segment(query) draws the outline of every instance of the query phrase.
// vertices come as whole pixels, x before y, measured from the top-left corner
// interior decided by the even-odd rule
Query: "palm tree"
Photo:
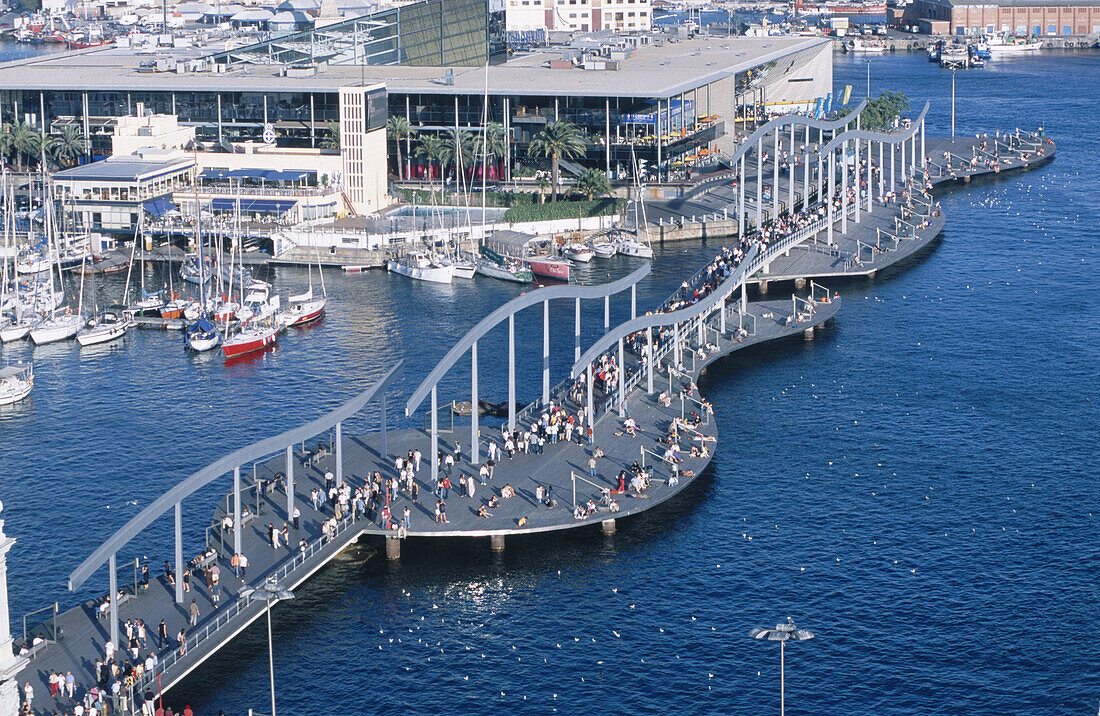
[[[578,178],[575,187],[577,191],[586,195],[590,202],[597,196],[603,196],[609,194],[611,191],[610,183],[605,173],[599,169],[591,168],[586,168]]]
[[[398,179],[404,179],[404,165],[402,159],[402,142],[412,138],[416,135],[416,130],[412,128],[407,119],[398,115],[394,115],[389,118],[387,122],[387,133],[390,139],[394,141],[396,146],[396,155],[398,170]]]
[[[46,150],[59,165],[66,166],[71,166],[75,163],[77,158],[84,154],[86,145],[82,129],[78,125],[70,124],[64,126],[59,134],[49,134],[46,139]]]
[[[508,142],[504,126],[500,123],[496,122],[491,122],[487,125],[485,139],[485,150],[491,164],[499,164],[507,158],[508,154]]]
[[[461,180],[461,174],[473,166],[476,153],[476,140],[471,132],[464,130],[450,130],[442,142],[442,153],[440,158],[444,171],[447,167],[451,167],[455,170],[456,184],[456,190]]]
[[[443,141],[436,133],[431,133],[420,136],[418,142],[416,150],[416,156],[425,158],[429,167],[429,185],[434,193],[434,188],[431,181],[431,169],[435,164],[440,163],[443,150]]]
[[[13,125],[9,124],[4,125],[0,144],[5,154],[14,153],[19,170],[25,167],[23,159],[28,157],[37,156],[42,146],[42,137],[39,131],[25,122],[18,122]]]
[[[551,159],[552,200],[556,201],[558,193],[559,179],[559,160],[572,158],[584,153],[585,146],[575,125],[562,121],[557,121],[548,124],[532,141],[528,150],[529,155],[547,157]]]
[[[320,141],[321,148],[334,149],[340,149],[341,143],[340,127],[339,123],[330,119],[327,123],[327,128],[326,135]]]
[[[539,197],[539,203],[544,205],[545,199],[545,191],[549,188],[550,184],[549,180],[541,173],[536,179],[536,185]]]

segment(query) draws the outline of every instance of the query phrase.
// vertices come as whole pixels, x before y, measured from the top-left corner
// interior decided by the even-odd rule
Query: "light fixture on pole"
[[[798,629],[789,616],[786,623],[778,625],[774,628],[754,628],[749,632],[749,636],[758,640],[779,641],[781,649],[781,716],[785,715],[785,641],[804,641],[814,638],[813,633],[805,629]]]
[[[271,608],[273,603],[282,600],[294,599],[294,594],[289,590],[280,588],[274,578],[270,578],[261,585],[254,588],[249,587],[241,591],[239,596],[246,599],[254,596],[265,599],[266,605],[269,660],[270,691],[271,707],[271,716],[275,716],[276,712],[272,638],[271,615]]]

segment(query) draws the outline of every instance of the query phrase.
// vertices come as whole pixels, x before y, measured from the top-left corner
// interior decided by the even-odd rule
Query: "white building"
[[[576,31],[585,32],[607,30],[622,32],[649,31],[652,27],[652,9],[650,0],[507,0],[506,29],[510,32],[521,32],[542,29],[553,31]]]
[[[362,214],[375,212],[387,205],[387,150],[386,125],[388,117],[388,97],[384,84],[363,87],[344,87],[339,89],[339,104],[341,156],[345,193],[356,212]]]

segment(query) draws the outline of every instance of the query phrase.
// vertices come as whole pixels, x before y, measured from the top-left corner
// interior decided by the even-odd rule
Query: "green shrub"
[[[561,200],[544,204],[526,203],[513,205],[505,213],[502,220],[508,223],[583,218],[620,214],[624,211],[625,201],[617,199],[600,199],[592,201],[573,201]]]

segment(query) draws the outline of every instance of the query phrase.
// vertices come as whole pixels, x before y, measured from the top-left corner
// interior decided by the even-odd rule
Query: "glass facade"
[[[319,29],[301,32],[213,55],[213,61],[230,64],[271,63],[302,65],[315,63],[344,64],[434,66],[480,66],[486,63],[491,52],[503,52],[503,43],[490,41],[490,25],[502,25],[503,10],[490,14],[489,0],[422,0],[411,4],[332,24]]]

